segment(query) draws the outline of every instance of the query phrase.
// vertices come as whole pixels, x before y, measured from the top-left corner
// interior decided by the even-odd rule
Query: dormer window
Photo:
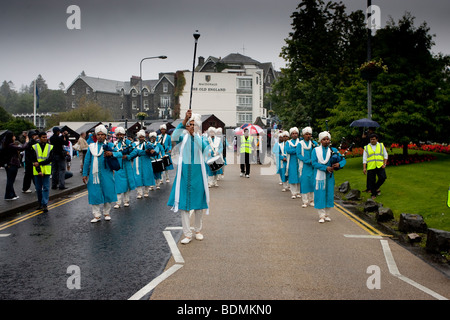
[[[90,87],[86,87],[86,94],[90,94],[91,90],[90,92]]]

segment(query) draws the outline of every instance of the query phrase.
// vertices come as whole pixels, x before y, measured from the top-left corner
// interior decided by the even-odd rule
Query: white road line
[[[345,237],[350,238],[355,238],[372,239],[383,239],[383,237],[378,235],[356,235],[344,234]]]
[[[152,290],[159,284],[170,276],[178,270],[183,267],[183,265],[177,264],[175,264],[167,270],[153,280],[137,292],[131,297],[127,300],[139,300],[147,294]]]
[[[174,259],[176,263],[183,263],[185,262],[172,235],[170,231],[163,231],[163,233],[169,246]]]
[[[12,234],[0,234],[0,237],[7,237],[11,235]]]
[[[416,282],[400,274],[399,270],[396,264],[387,240],[380,240],[382,245],[383,250],[388,267],[391,274],[403,281],[430,295],[439,300],[448,300],[447,298],[442,296],[428,288],[427,288]]]

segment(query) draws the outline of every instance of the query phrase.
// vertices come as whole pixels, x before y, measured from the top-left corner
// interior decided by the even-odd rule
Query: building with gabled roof
[[[70,110],[78,107],[83,97],[89,101],[93,101],[109,111],[115,120],[127,119],[137,119],[136,114],[141,111],[148,113],[148,119],[165,119],[170,118],[173,110],[174,102],[174,73],[159,73],[159,79],[141,81],[140,77],[132,76],[129,81],[120,81],[96,77],[86,76],[83,71],[65,90],[66,102],[66,110]],[[141,96],[142,98],[142,107],[141,104]]]

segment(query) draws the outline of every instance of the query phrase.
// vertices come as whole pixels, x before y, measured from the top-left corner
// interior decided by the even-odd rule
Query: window
[[[71,106],[73,109],[76,108],[76,104],[74,100],[71,105]]]
[[[90,87],[86,87],[86,94],[90,94]]]
[[[237,105],[240,106],[252,106],[252,96],[246,96],[248,95],[243,96],[239,95],[241,96],[237,96]]]
[[[161,96],[160,101],[160,105],[162,108],[166,108],[170,107],[170,96]]]
[[[252,121],[252,113],[250,112],[238,112],[237,115],[237,123],[240,124],[247,123],[251,123]]]
[[[132,97],[136,97],[137,95],[137,91],[134,89],[132,89],[131,94],[132,92]]]
[[[73,88],[71,90],[72,95],[75,95],[76,94],[76,90],[77,89]]]
[[[166,82],[164,83],[163,84],[163,92],[166,93],[168,92],[168,83]]]
[[[148,95],[149,94],[147,89],[143,89],[143,96],[147,97]]]
[[[136,101],[132,101],[132,109],[137,109],[137,102]]]
[[[143,103],[144,108],[146,111],[149,110],[149,101],[148,100],[144,100]]]
[[[238,78],[237,81],[238,82],[237,87],[240,89],[252,89],[252,79],[246,79]]]

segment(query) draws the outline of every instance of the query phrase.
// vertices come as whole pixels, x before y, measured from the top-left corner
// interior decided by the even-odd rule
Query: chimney
[[[200,56],[198,58],[198,67],[202,67],[205,61],[204,57]]]
[[[130,79],[130,85],[133,86],[138,85],[140,82],[140,77],[138,76],[132,76]]]

